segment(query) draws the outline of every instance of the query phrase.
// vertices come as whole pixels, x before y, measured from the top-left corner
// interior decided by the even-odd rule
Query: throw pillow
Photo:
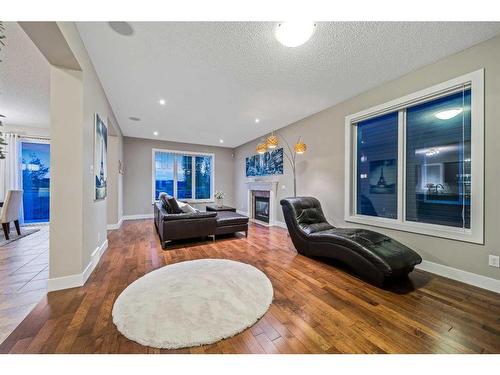
[[[167,201],[170,207],[172,212],[168,212],[170,213],[175,214],[183,213],[184,212],[180,209],[178,204],[175,198],[171,196],[167,196]]]
[[[196,211],[193,207],[186,203],[182,203],[184,204],[179,208],[185,213],[195,213]]]
[[[161,192],[159,195],[159,201],[161,202],[162,206],[169,214],[173,213],[172,210],[172,209],[168,201],[169,198],[173,198],[164,192]]]

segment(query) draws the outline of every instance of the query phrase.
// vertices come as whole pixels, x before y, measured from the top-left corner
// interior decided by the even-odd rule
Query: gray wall
[[[315,195],[322,203],[325,213],[330,221],[339,226],[357,226],[351,223],[344,222],[344,124],[346,116],[357,112],[481,68],[485,68],[485,245],[478,245],[392,230],[377,228],[370,228],[387,234],[417,250],[425,260],[472,272],[500,280],[500,269],[488,267],[488,254],[500,255],[500,237],[498,233],[500,218],[500,200],[498,196],[500,181],[500,171],[498,157],[500,151],[500,36],[490,40],[418,70],[288,126],[278,131],[293,143],[300,135],[308,146],[308,152],[300,157],[297,165],[298,195]],[[254,154],[258,140],[254,140],[235,149],[235,198],[237,210],[247,211],[245,165],[245,157]],[[271,178],[280,182],[278,190],[279,198],[293,195],[293,184],[289,166],[285,160],[284,176]],[[277,219],[283,221],[281,207],[277,205]]]
[[[224,203],[228,205],[234,205],[234,181],[233,150],[228,148],[207,146],[157,140],[153,140],[129,137],[124,137],[123,147],[124,163],[125,171],[123,181],[124,206],[123,211],[124,216],[148,214],[153,213],[152,204],[152,148],[185,151],[189,151],[210,153],[214,153],[215,157],[215,174],[214,178],[215,182],[214,191],[223,191],[225,194]],[[199,208],[204,208],[207,203],[194,205]]]

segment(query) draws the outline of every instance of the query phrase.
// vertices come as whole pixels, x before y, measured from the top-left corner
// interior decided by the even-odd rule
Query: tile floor
[[[0,247],[0,344],[25,317],[47,292],[48,269],[49,259],[49,226],[39,226],[40,231]]]

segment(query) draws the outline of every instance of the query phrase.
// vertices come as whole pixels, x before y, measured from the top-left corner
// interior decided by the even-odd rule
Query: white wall
[[[83,113],[83,77],[82,72],[51,66],[50,80],[51,84],[50,98],[51,108],[51,147],[50,168],[51,172],[50,193],[50,248],[49,271],[51,279],[81,273],[84,266],[82,257],[83,249],[83,172],[82,167],[83,146],[81,126]]]
[[[485,245],[479,245],[386,229],[369,228],[384,233],[412,247],[426,260],[496,279],[500,279],[500,269],[488,266],[488,254],[500,255],[500,237],[498,233],[500,220],[500,200],[498,196],[500,181],[499,155],[500,151],[500,36],[490,40],[418,70],[288,126],[279,131],[291,142],[295,142],[300,135],[308,146],[307,153],[298,157],[297,170],[297,194],[317,197],[321,202],[328,219],[337,226],[343,227],[356,225],[344,222],[344,124],[346,116],[479,69],[485,68],[485,233]],[[257,139],[235,149],[235,196],[237,209],[247,212],[245,165],[245,157],[254,154]],[[293,181],[289,166],[285,160],[284,176],[271,178],[279,180],[278,196],[282,198],[293,195]],[[283,221],[281,208],[278,204],[276,214],[278,220]]]

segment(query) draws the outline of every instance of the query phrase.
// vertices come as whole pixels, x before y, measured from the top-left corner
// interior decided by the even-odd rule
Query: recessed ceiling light
[[[140,121],[140,118],[134,116],[130,116],[129,119],[133,121]]]
[[[260,119],[259,118],[255,118],[255,123],[259,123],[260,121]]]
[[[220,139],[219,141],[220,143],[224,143],[223,139]]]
[[[117,33],[124,36],[128,36],[133,35],[134,31],[131,25],[127,22],[119,21],[121,22],[107,22],[111,29],[112,29]]]
[[[456,108],[454,109],[446,110],[438,112],[434,115],[439,119],[444,120],[450,119],[462,113],[463,109],[461,108]]]
[[[300,21],[298,22],[283,22],[277,25],[275,32],[275,36],[279,42],[285,46],[290,47],[296,47],[301,45],[308,41],[315,32],[316,25],[314,22],[304,21]]]
[[[166,103],[165,99],[161,99],[158,101],[161,106],[162,104],[162,106],[166,104]]]
[[[156,131],[153,132],[154,136],[158,136],[158,132]]]

